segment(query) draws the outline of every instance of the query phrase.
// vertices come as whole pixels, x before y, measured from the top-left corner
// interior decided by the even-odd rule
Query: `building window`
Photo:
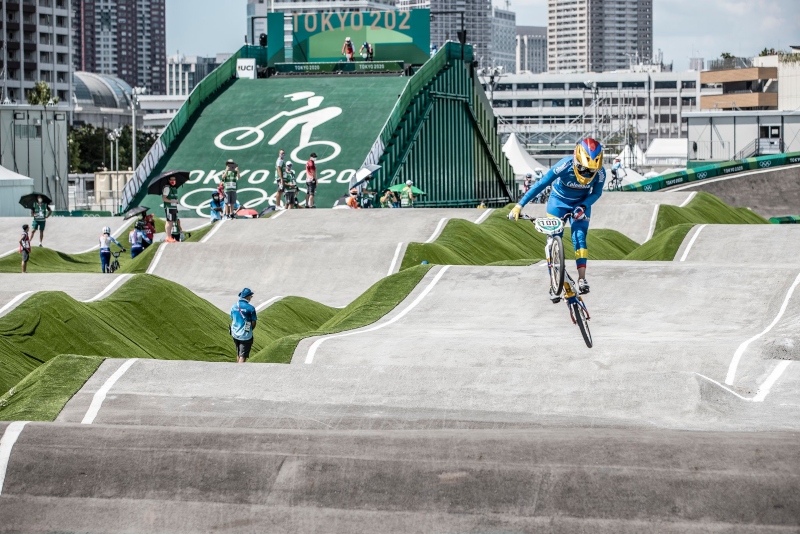
[[[696,87],[696,81],[692,80],[693,81],[682,81],[681,84],[681,88],[684,89],[695,89]]]
[[[677,89],[677,83],[674,81],[654,81],[654,89],[658,90],[661,89],[670,89],[674,90]]]
[[[642,81],[640,82],[622,82],[622,87],[625,88],[639,88],[643,89],[647,88],[645,86],[646,82]]]
[[[519,107],[526,107],[530,108],[534,107],[534,100],[517,100],[516,102],[516,106]]]
[[[493,107],[498,108],[508,108],[512,107],[512,100],[494,100],[493,105]]]
[[[564,90],[565,88],[565,84],[563,83],[544,83],[543,86],[543,90]]]

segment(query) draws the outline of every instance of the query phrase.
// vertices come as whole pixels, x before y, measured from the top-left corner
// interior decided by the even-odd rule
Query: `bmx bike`
[[[592,348],[593,342],[589,326],[590,315],[582,297],[578,294],[577,285],[566,269],[562,235],[567,220],[571,219],[572,215],[568,214],[562,218],[546,217],[534,218],[523,216],[528,220],[532,221],[537,231],[547,236],[546,250],[551,291],[554,296],[561,297],[553,303],[558,302],[562,296],[568,307],[573,324],[577,324],[586,346]]]
[[[121,254],[125,250],[117,252],[111,252],[112,259],[108,266],[107,271],[109,273],[114,273],[120,269],[119,258]]]

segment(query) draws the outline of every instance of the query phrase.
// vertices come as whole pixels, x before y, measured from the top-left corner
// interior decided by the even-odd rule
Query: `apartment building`
[[[194,90],[195,86],[232,55],[223,53],[214,57],[186,56],[179,54],[171,55],[167,59],[166,86],[167,84],[166,96],[188,96]]]
[[[547,27],[529,26],[516,26],[516,73],[521,74],[526,73],[535,74],[543,72],[547,72]]]
[[[492,8],[492,14],[491,25],[492,33],[489,45],[491,59],[478,67],[502,67],[504,73],[516,73],[516,15],[514,12],[497,8]]]

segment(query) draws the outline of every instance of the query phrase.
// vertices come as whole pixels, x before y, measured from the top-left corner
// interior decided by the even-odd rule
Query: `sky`
[[[676,71],[688,69],[689,57],[717,58],[723,52],[744,56],[757,55],[764,47],[788,50],[789,45],[800,45],[800,0],[654,0],[654,50],[662,49],[666,63],[673,62]],[[188,55],[214,55],[218,52],[233,52],[242,45],[246,31],[246,0],[166,0],[167,32],[167,54],[179,52]],[[547,25],[547,0],[511,0],[510,10],[517,12],[517,25]],[[505,7],[505,1],[494,0],[496,6]]]

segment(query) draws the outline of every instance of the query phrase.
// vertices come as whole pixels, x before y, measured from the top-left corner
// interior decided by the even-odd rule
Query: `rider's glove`
[[[508,215],[508,219],[511,220],[518,221],[520,216],[522,207],[520,204],[516,204],[509,213]]]
[[[572,216],[573,220],[578,221],[586,219],[586,215],[585,211],[587,207],[582,205],[577,207],[573,209]]]

